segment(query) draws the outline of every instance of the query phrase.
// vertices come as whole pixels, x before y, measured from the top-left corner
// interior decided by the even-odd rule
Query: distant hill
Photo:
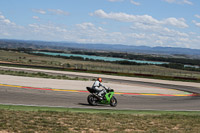
[[[158,47],[138,46],[132,46],[117,44],[87,44],[83,43],[65,42],[58,42],[38,41],[34,41],[16,40],[0,39],[0,48],[25,48],[50,49],[63,50],[69,48],[76,48],[80,49],[97,50],[112,51],[125,52],[130,52],[146,54],[160,54],[179,55],[185,55],[196,56],[200,57],[200,49],[178,48],[180,47]]]

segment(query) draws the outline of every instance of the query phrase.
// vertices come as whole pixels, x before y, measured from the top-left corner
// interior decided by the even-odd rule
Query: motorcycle
[[[98,96],[96,91],[90,87],[86,87],[89,92],[91,93],[87,98],[88,103],[93,106],[95,106],[99,104],[110,104],[110,106],[115,107],[117,106],[117,100],[114,96],[114,90],[109,88],[107,90],[106,88],[106,93],[103,97],[102,99]]]

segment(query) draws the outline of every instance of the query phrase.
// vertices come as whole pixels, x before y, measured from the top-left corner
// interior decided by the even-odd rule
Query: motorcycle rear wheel
[[[113,96],[110,101],[110,106],[115,107],[117,106],[117,99]]]
[[[98,105],[97,104],[98,99],[93,95],[92,94],[88,96],[87,100],[90,105],[94,106]]]

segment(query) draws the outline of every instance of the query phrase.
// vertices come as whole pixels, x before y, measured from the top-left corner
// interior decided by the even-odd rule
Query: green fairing
[[[107,92],[105,96],[106,100],[102,100],[101,103],[104,104],[109,104],[112,97],[113,97],[114,93],[115,92],[109,92],[108,94]]]

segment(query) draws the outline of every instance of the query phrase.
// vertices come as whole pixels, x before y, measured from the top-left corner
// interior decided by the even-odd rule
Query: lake
[[[89,55],[73,54],[59,53],[49,52],[45,52],[35,51],[31,53],[41,54],[55,56],[71,57],[81,57],[85,59],[101,60],[106,61],[112,61],[110,62],[115,61],[126,61],[139,63],[144,64],[153,64],[155,65],[168,64],[167,62],[163,62],[151,61],[135,60],[122,59],[122,58],[109,57],[95,56]]]

